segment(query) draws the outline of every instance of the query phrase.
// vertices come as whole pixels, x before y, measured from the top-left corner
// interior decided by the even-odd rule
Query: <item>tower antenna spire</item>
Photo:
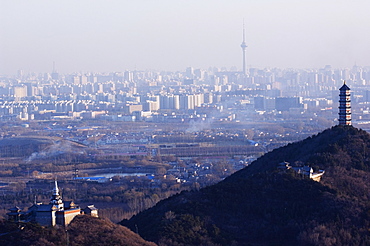
[[[243,18],[243,41],[245,44],[245,23]]]

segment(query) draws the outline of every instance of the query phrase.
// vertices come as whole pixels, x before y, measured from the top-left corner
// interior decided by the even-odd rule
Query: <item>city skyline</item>
[[[242,40],[243,18],[245,22],[245,41],[248,46],[246,53],[247,66],[261,68],[267,67],[318,68],[328,64],[338,68],[351,67],[356,64],[360,66],[370,66],[369,52],[370,35],[365,31],[370,29],[370,17],[366,14],[370,3],[364,0],[346,1],[302,1],[298,3],[290,0],[265,1],[214,1],[206,0],[201,2],[189,1],[111,1],[102,3],[101,1],[65,1],[61,3],[38,0],[30,2],[1,0],[0,49],[0,74],[5,75],[15,74],[20,68],[26,72],[45,72],[52,71],[54,61],[57,70],[62,73],[81,72],[104,72],[130,70],[182,70],[186,67],[192,67],[206,69],[213,66],[230,68],[234,66],[242,72],[242,57],[240,46]]]

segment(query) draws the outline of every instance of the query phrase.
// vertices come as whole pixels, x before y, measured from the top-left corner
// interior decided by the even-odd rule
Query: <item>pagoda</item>
[[[339,115],[338,122],[339,120],[339,125],[351,125],[351,103],[350,88],[346,85],[345,80],[343,86],[338,90],[340,91],[339,98]]]

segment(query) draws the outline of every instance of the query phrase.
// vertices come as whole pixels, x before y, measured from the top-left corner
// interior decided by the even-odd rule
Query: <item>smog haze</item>
[[[34,1],[0,0],[0,74],[15,74],[18,69],[31,72],[50,72],[55,61],[57,71],[64,73],[77,72],[99,72],[133,70],[182,70],[187,67],[207,68],[211,66],[241,69],[241,48],[243,24],[244,19],[247,50],[247,67],[283,67],[301,68],[322,67],[328,64],[340,68],[356,65],[370,66],[370,17],[368,13],[370,2],[366,0],[342,1],[328,0],[324,1],[312,0],[295,1],[291,0],[249,0],[245,1],[237,0],[179,0],[175,1],[165,0],[152,1],[148,0],[129,1],[125,0],[96,1],[98,0],[60,1],[32,0]]]

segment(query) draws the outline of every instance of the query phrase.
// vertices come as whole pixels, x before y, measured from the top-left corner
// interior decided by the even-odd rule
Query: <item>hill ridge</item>
[[[366,181],[369,175],[370,135],[365,131],[349,126],[336,126],[303,140],[274,150],[264,155],[247,167],[237,172],[216,184],[197,191],[185,192],[160,202],[156,206],[137,215],[128,221],[123,221],[122,224],[132,228],[134,224],[143,238],[157,242],[164,242],[168,245],[203,245],[209,243],[225,245],[232,243],[236,245],[255,244],[314,244],[320,237],[329,244],[335,241],[337,245],[345,244],[358,245],[370,242],[367,231],[370,221],[367,212],[369,208],[367,191],[370,187]],[[327,170],[321,183],[303,178],[293,171],[282,172],[277,169],[277,164],[283,161],[296,162]],[[195,231],[194,228],[203,228]]]

